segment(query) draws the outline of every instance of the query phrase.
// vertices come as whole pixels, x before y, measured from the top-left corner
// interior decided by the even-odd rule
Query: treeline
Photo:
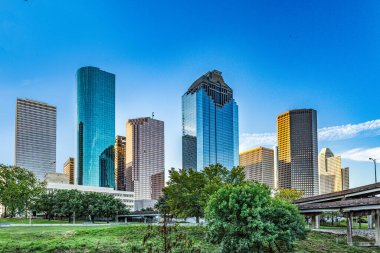
[[[125,204],[120,200],[109,194],[93,192],[81,192],[77,190],[59,190],[41,194],[34,202],[32,209],[38,213],[44,213],[45,217],[50,220],[56,217],[59,218],[68,218],[70,223],[75,215],[76,219],[80,217],[85,218],[89,218],[93,223],[96,218],[105,218],[107,222],[116,215],[127,214],[129,211]]]
[[[305,221],[292,201],[302,196],[302,192],[291,189],[283,190],[271,190],[267,185],[256,182],[245,181],[244,169],[240,167],[235,167],[229,170],[218,163],[205,168],[201,171],[187,170],[170,170],[169,175],[170,179],[167,185],[163,190],[164,195],[158,202],[156,206],[164,217],[174,216],[180,218],[196,217],[198,223],[201,217],[206,219],[207,229],[207,239],[212,243],[219,246],[219,252],[292,252],[296,241],[306,237]],[[189,252],[199,252],[199,248],[193,246]],[[163,249],[168,247],[167,240],[163,240]],[[138,252],[145,252],[144,242]],[[165,230],[164,236],[170,231],[170,227]],[[177,239],[170,247],[178,244]]]
[[[81,192],[77,190],[59,190],[47,193],[46,183],[38,181],[34,174],[29,170],[15,166],[6,166],[0,164],[0,204],[4,206],[5,211],[3,217],[14,217],[18,215],[22,215],[27,216],[29,212],[40,213],[44,213],[46,218],[51,219],[56,217],[61,218],[68,218],[70,222],[74,216],[88,218],[94,222],[95,218],[100,218],[108,220],[118,214],[127,214],[129,211],[125,204],[120,200],[111,195],[107,194],[92,192]]]

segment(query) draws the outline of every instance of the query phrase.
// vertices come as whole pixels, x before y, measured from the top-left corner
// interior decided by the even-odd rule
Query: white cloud
[[[338,126],[326,127],[318,129],[318,137],[319,141],[326,141],[339,140],[350,139],[362,134],[367,135],[375,136],[380,135],[380,119],[369,121],[363,123],[342,125]],[[245,133],[240,136],[240,145],[239,149],[242,151],[258,146],[272,146],[276,145],[276,133],[271,133],[253,134]]]
[[[367,122],[356,124],[350,124],[338,126],[328,127],[322,128],[318,130],[318,134],[319,140],[327,141],[334,140],[338,140],[349,139],[355,137],[360,134],[379,135],[380,131],[380,119],[376,120],[368,121]]]
[[[346,159],[354,161],[369,161],[370,156],[371,157],[380,159],[380,147],[377,147],[373,148],[357,148],[346,151],[340,154],[343,159]]]

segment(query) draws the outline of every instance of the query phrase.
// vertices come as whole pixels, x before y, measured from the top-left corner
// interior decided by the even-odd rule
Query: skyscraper
[[[126,174],[127,178],[126,183],[126,187],[128,191],[134,191],[136,200],[135,205],[136,210],[148,207],[153,207],[155,201],[152,195],[152,176],[164,172],[165,167],[164,146],[164,122],[159,120],[154,119],[147,117],[142,118],[132,119],[127,121],[126,150]]]
[[[347,180],[349,168],[341,168],[341,156],[334,156],[333,152],[328,148],[323,148],[319,155],[319,166],[320,194],[325,194],[338,191],[341,191],[348,188],[347,184],[348,180]]]
[[[342,168],[342,183],[343,187],[342,190],[348,190],[350,188],[349,185],[349,167],[344,167],[346,168]]]
[[[233,90],[224,82],[221,71],[213,70],[203,75],[194,82],[182,97],[182,160],[184,169],[191,169],[201,170],[209,165],[219,163],[228,168],[239,165],[239,153],[238,146],[239,142],[238,135],[238,107],[233,97]]]
[[[75,178],[74,161],[75,159],[71,157],[64,163],[64,174],[66,174],[68,176],[69,180],[69,184],[75,184]]]
[[[99,69],[95,67],[82,67],[77,72],[76,79],[77,77],[77,156],[76,163],[78,184],[82,185],[106,187],[114,187],[114,152],[115,130],[115,75]]]
[[[126,189],[126,180],[125,165],[126,145],[126,137],[124,136],[116,136],[115,141],[115,145],[114,149],[115,155],[115,189],[118,190],[125,191]]]
[[[56,107],[42,102],[35,101],[28,99],[19,99],[18,97],[16,108],[15,145],[15,165],[21,167],[31,170],[39,180],[43,180],[46,173],[52,172],[56,172]]]
[[[300,109],[296,110],[292,110],[279,115],[277,119],[278,160],[278,188],[291,188],[304,191],[305,197],[311,196],[319,194],[318,165],[318,150],[317,127],[317,112],[312,109]]]
[[[274,159],[274,150],[272,149],[262,147],[258,147],[253,149],[240,153],[240,158],[239,165],[244,167],[245,177],[247,180],[251,180],[266,184],[272,188],[275,188],[275,182]]]

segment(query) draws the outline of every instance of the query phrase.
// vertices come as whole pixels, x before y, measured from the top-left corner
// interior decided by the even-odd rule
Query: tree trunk
[[[198,215],[196,218],[196,223],[199,224],[200,217]]]

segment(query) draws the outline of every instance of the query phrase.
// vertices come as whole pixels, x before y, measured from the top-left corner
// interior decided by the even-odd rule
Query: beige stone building
[[[245,176],[247,180],[251,180],[266,184],[272,188],[275,188],[275,182],[274,159],[274,150],[272,149],[261,147],[257,147],[250,150],[240,153],[239,158],[239,165],[244,167]]]
[[[319,172],[320,190],[320,194],[325,194],[338,191],[349,188],[349,175],[348,177],[349,169],[347,168],[342,169],[341,162],[341,156],[334,156],[333,152],[328,148],[323,148],[319,155]]]
[[[75,184],[75,171],[74,167],[75,162],[74,158],[70,157],[64,164],[64,174],[66,174],[67,175],[69,179],[69,183],[71,184]]]

